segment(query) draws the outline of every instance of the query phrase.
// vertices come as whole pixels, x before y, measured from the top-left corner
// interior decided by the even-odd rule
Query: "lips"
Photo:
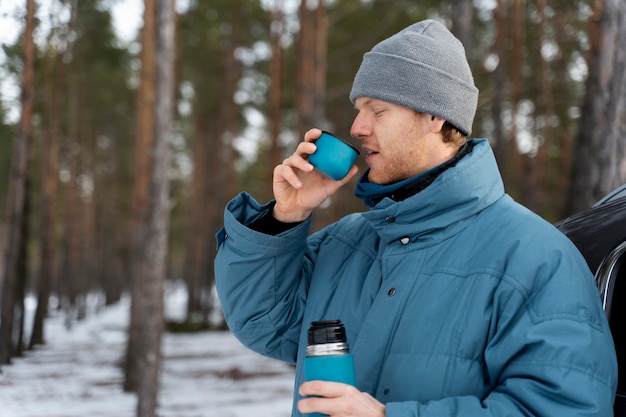
[[[363,151],[365,156],[366,161],[368,161],[370,160],[378,154],[379,153],[375,150],[367,147],[363,147]]]

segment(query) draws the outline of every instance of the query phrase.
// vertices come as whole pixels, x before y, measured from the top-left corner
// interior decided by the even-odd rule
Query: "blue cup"
[[[354,147],[338,137],[330,133],[323,131],[321,136],[314,142],[317,147],[315,152],[309,156],[308,160],[318,170],[325,175],[336,181],[345,177],[354,163],[360,152]]]

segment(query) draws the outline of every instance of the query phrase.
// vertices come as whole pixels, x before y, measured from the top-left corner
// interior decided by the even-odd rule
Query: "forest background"
[[[135,41],[125,42],[118,37],[112,25],[110,0],[47,0],[48,15],[35,19],[38,1],[24,0],[24,8],[15,11],[24,31],[15,44],[4,44],[3,76],[18,80],[21,93],[18,104],[0,95],[0,206],[1,288],[0,365],[25,348],[46,342],[42,324],[49,308],[65,309],[69,321],[84,317],[86,295],[100,293],[106,304],[116,303],[125,291],[133,295],[127,364],[133,362],[133,342],[150,351],[162,328],[162,279],[181,280],[186,284],[188,296],[186,325],[203,329],[224,324],[209,320],[218,303],[213,290],[214,235],[221,228],[224,205],[240,190],[248,191],[261,202],[271,198],[271,172],[312,126],[329,130],[347,139],[355,111],[347,96],[363,55],[377,42],[416,21],[431,17],[445,23],[462,40],[481,95],[472,136],[490,138],[509,194],[551,222],[582,210],[626,180],[626,2],[619,0],[420,0],[235,0],[191,1],[144,0],[143,28]],[[347,213],[365,209],[349,184],[314,212],[313,231]],[[24,332],[23,301],[26,291],[37,295],[38,307],[33,329]],[[18,121],[9,116],[20,108]],[[136,389],[130,377],[127,389]]]

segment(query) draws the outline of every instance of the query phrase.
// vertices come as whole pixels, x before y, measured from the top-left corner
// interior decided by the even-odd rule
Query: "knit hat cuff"
[[[449,73],[423,63],[401,56],[368,51],[365,55],[360,68],[356,75],[350,95],[350,100],[354,103],[358,97],[368,97],[382,100],[443,118],[468,136],[470,135],[478,99],[478,88]]]

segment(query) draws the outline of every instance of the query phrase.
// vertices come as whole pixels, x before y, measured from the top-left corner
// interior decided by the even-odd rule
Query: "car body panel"
[[[610,252],[626,239],[626,196],[621,198],[613,199],[567,218],[555,224],[559,229],[569,237],[578,248],[586,259],[591,270],[595,275],[603,259],[608,256]]]
[[[587,210],[567,218],[555,224],[559,229],[569,237],[582,253],[595,276],[599,294],[609,322],[617,355],[618,365],[618,385],[614,407],[614,417],[626,417],[626,327],[623,322],[626,318],[626,183],[601,199],[594,206]]]

